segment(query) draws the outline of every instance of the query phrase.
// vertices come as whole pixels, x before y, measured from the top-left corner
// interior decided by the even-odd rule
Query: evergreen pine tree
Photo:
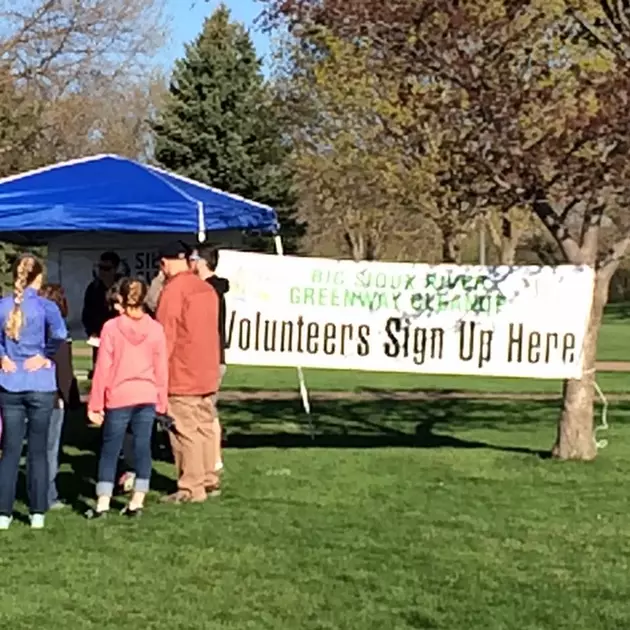
[[[257,58],[252,40],[242,24],[231,21],[229,10],[222,4],[205,22],[201,33],[186,49],[184,57],[176,61],[167,98],[154,126],[155,136],[155,158],[165,168],[223,190],[272,206],[278,211],[288,252],[295,247],[296,225],[291,219],[291,180],[286,167],[286,160],[289,150],[283,143],[279,122],[273,111],[271,89],[264,79],[261,60]]]

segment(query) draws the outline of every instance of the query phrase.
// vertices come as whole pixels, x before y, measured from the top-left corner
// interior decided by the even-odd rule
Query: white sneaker
[[[4,516],[0,516],[0,531],[7,530],[8,530],[10,526],[12,521],[12,517],[2,515]]]
[[[43,514],[32,514],[30,518],[31,529],[43,529],[45,522],[45,518]]]

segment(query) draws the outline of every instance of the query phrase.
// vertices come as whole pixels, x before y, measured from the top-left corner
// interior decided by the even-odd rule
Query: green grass
[[[591,465],[561,464],[538,457],[553,441],[557,407],[541,403],[470,401],[418,403],[317,403],[316,438],[311,440],[298,404],[274,403],[223,404],[221,416],[228,432],[224,497],[201,506],[161,507],[152,496],[144,519],[132,523],[114,515],[106,522],[88,522],[74,512],[50,514],[46,531],[34,533],[16,522],[0,544],[3,585],[0,600],[0,626],[20,630],[41,628],[207,630],[405,630],[418,628],[500,630],[605,630],[630,627],[630,609],[624,605],[630,595],[627,470],[630,453],[630,405],[612,406],[610,444]],[[66,494],[91,496],[98,432],[73,421],[61,480]],[[158,463],[153,485],[165,492],[173,472],[169,463]]]
[[[607,307],[599,338],[598,349],[598,360],[603,361],[630,361],[630,304],[626,303],[612,304]]]
[[[431,391],[435,390],[447,391],[503,393],[539,393],[544,394],[561,393],[562,381],[551,380],[506,378],[486,378],[470,376],[449,376],[325,370],[304,370],[307,386],[310,391]],[[298,389],[297,371],[293,368],[265,368],[242,366],[229,366],[222,390],[254,391],[269,390],[293,391]],[[630,380],[627,373],[610,373],[599,373],[597,381],[605,393],[617,394],[630,393]]]

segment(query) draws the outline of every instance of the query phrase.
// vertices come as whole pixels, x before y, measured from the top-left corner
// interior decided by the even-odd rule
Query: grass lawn
[[[625,303],[607,305],[603,324],[600,333],[598,348],[598,360],[603,361],[630,361],[630,304]]]
[[[622,603],[630,598],[629,543],[625,536],[630,501],[627,489],[627,463],[630,458],[630,405],[613,405],[609,446],[592,465],[562,464],[541,458],[537,452],[552,445],[557,408],[543,403],[470,401],[426,403],[319,403],[314,442],[304,432],[305,422],[297,403],[223,404],[221,416],[228,432],[224,497],[201,506],[161,507],[153,496],[143,519],[133,523],[113,514],[107,521],[88,522],[72,511],[50,514],[45,531],[32,533],[21,523],[15,523],[0,543],[3,584],[0,600],[0,627],[22,630],[41,628],[205,630],[379,630],[434,629],[605,630],[630,627],[630,609]],[[98,430],[86,430],[77,419],[69,428],[61,487],[72,500],[91,495]],[[169,463],[157,462],[154,487],[166,491],[173,470]]]
[[[554,380],[503,378],[484,378],[472,376],[447,376],[323,370],[304,370],[305,380],[310,391],[424,391],[428,390],[499,393],[561,393],[562,382]],[[294,368],[262,368],[242,366],[231,366],[228,370],[222,389],[243,391],[252,390],[297,390],[298,386],[297,372]],[[598,374],[598,383],[605,393],[617,394],[630,393],[630,375],[622,372],[616,373]]]

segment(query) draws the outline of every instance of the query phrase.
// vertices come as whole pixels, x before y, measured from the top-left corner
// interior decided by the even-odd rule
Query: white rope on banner
[[[299,385],[299,389],[304,409],[309,418],[309,428],[311,437],[314,437],[314,428],[311,417],[311,409],[308,390],[306,384],[303,372],[302,367],[297,367]],[[284,256],[284,251],[281,237],[275,234],[274,238],[274,242],[277,255]]]
[[[602,409],[601,424],[594,429],[597,450],[598,449],[604,449],[608,444],[608,440],[606,439],[597,440],[597,436],[598,432],[607,431],[609,428],[607,417],[609,403],[601,388],[595,380],[594,382],[594,386],[602,404]]]
[[[594,378],[593,385],[602,404],[602,411],[600,424],[594,428],[594,438],[596,447],[598,450],[602,450],[608,446],[608,440],[606,439],[597,440],[597,434],[603,431],[608,431],[609,427],[608,420],[608,412],[609,402],[600,386]],[[592,368],[584,372],[584,375],[597,373],[595,368]]]

